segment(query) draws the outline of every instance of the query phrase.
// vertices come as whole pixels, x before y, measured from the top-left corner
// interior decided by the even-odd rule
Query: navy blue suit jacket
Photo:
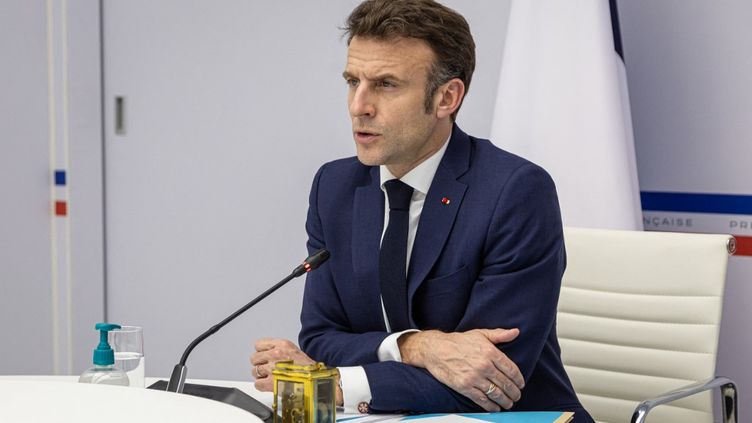
[[[447,148],[425,200],[408,269],[408,301],[412,328],[463,331],[478,328],[520,328],[519,338],[500,347],[521,369],[527,383],[514,410],[576,410],[579,418],[585,416],[561,363],[555,328],[556,309],[565,259],[561,220],[554,183],[542,168],[493,146],[489,141],[470,137],[455,126]],[[301,318],[302,328],[299,339],[302,349],[313,358],[333,366],[363,365],[372,391],[371,411],[399,411],[438,412],[482,411],[474,402],[435,380],[427,371],[397,362],[378,362],[378,347],[387,335],[381,310],[378,270],[379,251],[384,219],[384,195],[380,188],[379,167],[364,166],[354,157],[324,164],[314,178],[306,226],[310,252],[325,247],[332,253],[329,261],[307,278]]]

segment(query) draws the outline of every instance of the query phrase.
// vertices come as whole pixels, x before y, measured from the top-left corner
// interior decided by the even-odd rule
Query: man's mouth
[[[381,135],[378,133],[366,130],[355,130],[354,135],[356,142],[362,143],[369,143],[373,141]]]

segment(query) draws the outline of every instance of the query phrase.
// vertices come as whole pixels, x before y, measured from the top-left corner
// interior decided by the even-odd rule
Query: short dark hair
[[[435,59],[428,72],[425,104],[426,112],[430,113],[431,99],[441,85],[454,78],[459,78],[464,84],[467,93],[475,66],[475,45],[467,21],[457,12],[432,0],[366,0],[356,7],[349,16],[344,29],[349,44],[353,37],[373,38],[384,40],[399,38],[412,38],[425,41],[433,52]],[[450,116],[454,121],[459,108]]]

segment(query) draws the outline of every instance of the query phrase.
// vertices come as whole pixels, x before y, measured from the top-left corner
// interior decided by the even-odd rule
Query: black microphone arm
[[[226,318],[199,336],[187,346],[178,364],[176,364],[173,370],[166,389],[168,391],[182,393],[184,388],[187,371],[185,364],[190,353],[197,345],[262,300],[291,280],[317,268],[327,260],[330,256],[329,250],[323,249],[317,251],[306,259],[303,263],[294,269],[292,273]]]

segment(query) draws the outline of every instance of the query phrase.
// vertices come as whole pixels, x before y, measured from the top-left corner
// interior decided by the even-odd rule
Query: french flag
[[[557,186],[564,224],[570,226],[634,230],[643,230],[627,82],[615,0],[513,0],[511,8],[501,70],[491,138],[500,147],[526,158],[544,167],[552,176]]]

